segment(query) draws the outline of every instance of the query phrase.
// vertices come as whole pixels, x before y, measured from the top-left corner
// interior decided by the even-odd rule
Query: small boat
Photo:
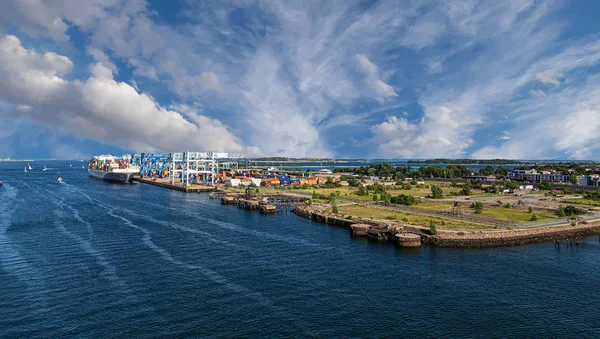
[[[2,181],[0,181],[0,187],[2,187]]]
[[[28,164],[28,169],[31,170],[32,170],[32,166],[31,168],[30,164]]]
[[[84,169],[84,165],[82,165],[81,168]]]
[[[72,167],[72,164],[70,164],[70,167]]]
[[[24,168],[24,173],[25,173],[29,172],[27,171],[27,167]]]
[[[60,176],[57,180],[58,183],[63,183],[63,180]]]
[[[47,171],[47,169],[45,165],[44,166],[43,171]]]

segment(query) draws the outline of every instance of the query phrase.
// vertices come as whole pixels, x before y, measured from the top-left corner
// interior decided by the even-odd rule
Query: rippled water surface
[[[598,237],[587,238],[584,246],[556,250],[552,243],[509,248],[477,250],[454,250],[425,247],[414,250],[403,250],[350,237],[348,231],[285,214],[266,216],[218,203],[201,194],[185,194],[143,184],[119,185],[92,180],[78,162],[36,162],[32,171],[23,174],[23,164],[0,163],[0,179],[5,183],[0,190],[0,337],[205,337],[600,337],[600,249]],[[64,184],[55,183],[59,176],[65,180]],[[53,169],[41,172],[44,164]]]

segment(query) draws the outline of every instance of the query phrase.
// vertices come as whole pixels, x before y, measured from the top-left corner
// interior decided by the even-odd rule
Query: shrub
[[[572,215],[570,216],[577,215],[581,215],[586,213],[587,212],[583,209],[575,207],[576,206],[569,205],[564,208],[566,216],[567,215]]]
[[[465,233],[461,231],[462,232],[458,232],[457,235],[461,236],[465,235]]]
[[[389,206],[391,203],[391,199],[389,194],[382,194],[382,199],[383,203],[385,206]]]
[[[384,217],[385,220],[396,220],[399,218],[395,215],[392,215]]]
[[[406,205],[408,206],[417,204],[418,202],[416,198],[410,195],[406,195],[403,194],[393,197],[390,198],[390,202],[396,204]]]
[[[331,205],[332,205],[332,212],[336,214],[339,213],[338,207],[336,203],[335,204],[335,200]]]
[[[588,222],[584,220],[584,221],[581,222],[581,224],[587,225],[588,223]]]
[[[437,233],[437,229],[435,224],[432,219],[431,221],[430,219],[430,232],[432,235],[436,235]]]
[[[551,184],[547,182],[543,182],[539,184],[539,189],[542,190],[553,190],[553,188]]]
[[[344,219],[351,220],[352,220],[353,217],[350,215],[349,215]]]
[[[537,214],[532,214],[530,221],[537,221],[538,219],[536,215]]]
[[[379,199],[378,200],[378,195],[377,194],[373,194],[372,200],[374,201],[378,201]]]
[[[532,207],[530,206],[528,209],[528,213],[532,213],[533,211]]]
[[[404,222],[408,222],[409,221],[407,217],[403,217],[401,220]]]
[[[472,195],[471,187],[465,184],[459,193],[461,195],[469,196]]]
[[[479,202],[476,202],[472,204],[471,207],[474,208],[475,211],[473,212],[476,214],[481,214],[483,211],[484,206],[483,203]]]
[[[503,207],[506,208],[510,209],[512,207],[510,203],[508,203]]]
[[[576,222],[572,221],[574,222],[571,222],[571,226],[576,226]]]
[[[443,197],[443,191],[441,187],[436,185],[433,185],[431,186],[432,198],[437,199],[442,199]]]
[[[570,205],[565,207],[560,207],[557,211],[558,216],[561,217],[569,216],[572,217],[577,215],[581,215],[586,213],[587,212],[583,209],[575,207],[575,206]]]

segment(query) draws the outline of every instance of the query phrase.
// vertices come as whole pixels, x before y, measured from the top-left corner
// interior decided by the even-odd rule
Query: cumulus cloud
[[[87,54],[91,55],[96,62],[100,63],[111,70],[113,74],[118,74],[118,69],[116,65],[112,62],[107,54],[103,51],[96,48],[91,47],[87,49]]]
[[[67,74],[73,66],[69,58],[51,53],[39,54],[35,51],[26,49],[22,46],[19,39],[13,36],[6,36],[0,42],[0,72],[7,81],[2,82],[0,93],[3,99],[16,105],[18,116],[46,126],[62,129],[116,146],[137,151],[170,151],[180,149],[205,149],[243,153],[247,150],[254,154],[259,150],[255,148],[246,149],[221,121],[198,114],[186,113],[192,117],[191,121],[184,118],[180,112],[165,108],[158,104],[153,97],[139,92],[127,83],[114,81],[112,71],[102,63],[96,63],[90,66],[91,77],[83,81],[69,82],[57,76]]]
[[[371,126],[370,130],[373,134],[372,140],[379,145],[379,150],[380,154],[390,155],[398,157],[436,157],[442,149],[446,157],[459,157],[463,155],[463,150],[473,143],[473,139],[468,139],[464,140],[457,138],[456,131],[459,125],[454,118],[454,112],[450,109],[446,107],[440,107],[439,111],[431,114],[430,117],[424,118],[419,123],[410,123],[407,119],[394,116],[379,124]]]

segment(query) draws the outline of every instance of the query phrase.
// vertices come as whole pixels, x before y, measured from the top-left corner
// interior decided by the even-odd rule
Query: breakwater
[[[401,247],[419,247],[421,244],[421,238],[426,235],[423,230],[416,227],[405,226],[394,223],[387,223],[371,219],[356,217],[345,215],[338,215],[308,206],[300,206],[291,211],[296,215],[323,223],[339,226],[349,229],[353,236],[362,236],[374,241],[381,242],[389,242],[394,243]]]

